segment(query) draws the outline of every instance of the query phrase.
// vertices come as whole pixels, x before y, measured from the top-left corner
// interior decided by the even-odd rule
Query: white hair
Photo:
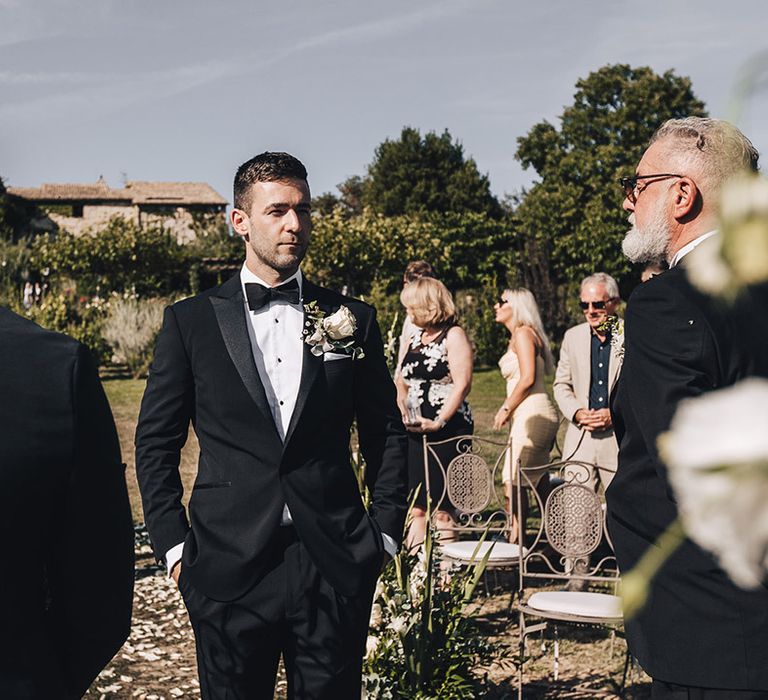
[[[542,347],[542,353],[545,364],[545,372],[549,373],[554,370],[554,362],[548,337],[544,329],[538,305],[533,294],[528,289],[520,288],[503,290],[507,297],[507,302],[512,314],[512,328],[514,329],[520,326],[527,326],[532,329],[540,342]]]
[[[612,299],[620,299],[620,294],[618,284],[613,277],[604,272],[596,272],[582,280],[580,287],[580,292],[584,290],[585,287],[591,284],[600,285],[604,285],[607,293]]]
[[[758,151],[746,136],[732,124],[723,120],[699,117],[688,117],[668,120],[659,127],[652,137],[650,143],[661,142],[668,146],[668,155],[672,157],[680,168],[680,174],[691,176],[707,194],[716,195],[725,181],[737,173],[745,171],[757,171],[759,155]]]

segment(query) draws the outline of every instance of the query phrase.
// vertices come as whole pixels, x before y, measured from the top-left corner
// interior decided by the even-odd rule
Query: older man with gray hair
[[[622,573],[630,571],[678,518],[678,508],[657,445],[658,436],[668,428],[679,402],[734,383],[766,366],[768,336],[739,321],[742,309],[705,296],[689,283],[685,267],[696,263],[688,255],[694,248],[715,243],[720,190],[725,180],[738,173],[757,169],[758,152],[735,126],[717,119],[690,117],[665,122],[654,135],[633,176],[621,178],[631,228],[623,243],[624,254],[637,263],[665,257],[671,268],[635,288],[626,309],[625,356],[621,377],[612,398],[613,421],[620,447],[618,471],[606,493],[609,529]],[[768,586],[749,591],[738,588],[708,553],[686,538],[649,583],[649,594],[643,608],[625,623],[629,649],[652,678],[652,699],[752,700],[768,698]]]
[[[598,478],[606,488],[616,470],[618,447],[615,439],[609,407],[609,396],[618,376],[621,364],[621,337],[612,338],[611,331],[603,327],[609,316],[615,315],[620,298],[618,285],[614,278],[602,271],[583,279],[580,288],[580,305],[586,321],[568,330],[563,339],[553,387],[554,395],[561,412],[569,422],[563,446],[563,457],[595,464],[600,468],[590,472],[590,486],[596,487]]]

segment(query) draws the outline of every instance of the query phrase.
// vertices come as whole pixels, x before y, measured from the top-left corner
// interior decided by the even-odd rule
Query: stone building
[[[191,183],[127,181],[122,188],[110,188],[101,177],[95,184],[44,184],[39,188],[9,187],[8,193],[27,202],[31,212],[30,226],[33,232],[48,232],[63,230],[78,236],[90,230],[96,231],[114,216],[120,216],[139,225],[160,225],[173,233],[180,244],[194,240],[197,227],[223,219],[227,201],[206,183]]]

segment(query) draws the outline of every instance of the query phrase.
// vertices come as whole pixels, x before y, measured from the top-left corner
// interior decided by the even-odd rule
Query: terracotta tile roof
[[[181,182],[162,182],[128,181],[123,191],[127,192],[135,204],[159,203],[226,205],[227,201],[209,185],[205,183]]]
[[[8,187],[8,193],[34,201],[79,201],[128,202],[135,204],[226,205],[227,201],[206,183],[189,183],[128,181],[124,188],[110,188],[102,178],[95,184],[44,184],[39,188]]]

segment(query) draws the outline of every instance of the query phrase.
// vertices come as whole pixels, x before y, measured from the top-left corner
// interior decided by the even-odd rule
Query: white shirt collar
[[[689,253],[700,244],[709,238],[717,234],[718,230],[713,230],[703,234],[691,241],[676,252],[669,264],[670,269],[671,268],[675,267],[685,255]]]
[[[303,276],[300,268],[291,276],[277,285],[271,285],[265,282],[249,269],[244,262],[240,272],[241,285],[243,286],[243,292],[245,296],[245,284],[254,282],[266,287],[279,286],[292,280],[296,279],[299,287],[299,294],[301,299],[303,289]]]

